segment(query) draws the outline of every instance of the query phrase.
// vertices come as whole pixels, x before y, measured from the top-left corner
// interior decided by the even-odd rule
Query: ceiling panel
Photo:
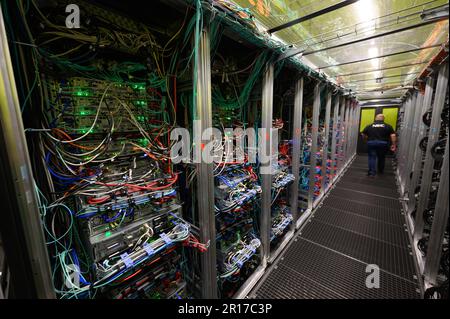
[[[449,2],[445,0],[393,0],[389,1],[371,0],[361,0],[342,8],[322,15],[276,32],[271,36],[287,45],[292,45],[304,51],[304,56],[300,58],[307,64],[317,69],[344,86],[358,92],[389,86],[410,84],[439,50],[439,47],[423,50],[416,49],[448,42],[448,20],[416,27],[427,22],[419,15],[425,10],[441,8]],[[337,4],[343,0],[328,0],[324,1],[310,0],[287,1],[273,0],[235,0],[234,3],[245,9],[250,10],[258,22],[267,30],[295,19]],[[331,67],[328,66],[369,58],[375,58],[369,61]],[[412,29],[381,37],[376,36],[404,28]],[[411,50],[417,50],[408,53],[393,55],[382,58],[377,57]],[[351,75],[344,74],[382,69],[383,70]],[[359,41],[353,45],[339,46],[353,41]],[[392,94],[400,95],[404,91],[398,91]],[[398,69],[391,68],[400,65]],[[328,49],[335,46],[341,47]]]

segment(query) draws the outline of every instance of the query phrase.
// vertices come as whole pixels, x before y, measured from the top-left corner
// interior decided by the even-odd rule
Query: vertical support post
[[[399,172],[401,187],[401,192],[403,193],[405,183],[404,179],[405,165],[405,154],[408,147],[407,142],[408,129],[410,124],[409,119],[411,111],[411,97],[408,97],[407,101],[404,104],[404,112],[402,124],[400,140],[400,144],[398,156],[398,162]]]
[[[361,109],[359,102],[358,102],[356,110],[355,129],[355,133],[354,148],[354,152],[355,156],[357,154],[357,150],[359,134],[360,119]]]
[[[407,121],[407,126],[404,138],[405,138],[404,149],[403,148],[402,161],[403,165],[402,166],[402,196],[404,196],[406,190],[408,185],[409,173],[408,168],[409,164],[408,159],[409,161],[409,155],[412,148],[411,141],[412,132],[413,132],[415,114],[416,110],[417,92],[413,92],[411,97],[411,101],[409,105],[409,109]]]
[[[449,209],[449,151],[449,140],[447,139],[444,158],[436,203],[430,237],[428,244],[427,252],[424,269],[424,276],[426,281],[432,284],[436,284],[437,275],[440,267],[440,263],[442,252],[442,247],[444,238],[444,234],[448,225]]]
[[[197,197],[199,214],[200,242],[210,242],[210,248],[205,252],[201,254],[202,284],[202,293],[203,297],[208,299],[217,298],[216,249],[216,233],[214,209],[214,187],[213,164],[201,160],[197,165]],[[209,30],[205,29],[201,31],[198,53],[196,57],[197,70],[194,71],[197,78],[196,89],[197,93],[195,97],[196,101],[196,112],[200,125],[200,135],[204,130],[212,127],[212,113],[211,80],[210,47]],[[204,140],[202,135],[200,144],[205,145],[211,141],[211,136]]]
[[[351,133],[350,145],[349,160],[353,158],[354,153],[355,137],[356,118],[356,102],[354,99],[352,102],[352,117],[351,115],[352,120]]]
[[[291,166],[292,173],[296,179],[291,185],[290,190],[290,203],[291,211],[293,218],[293,223],[294,227],[299,216],[298,211],[298,202],[299,180],[298,182],[299,174],[300,161],[301,145],[301,127],[302,119],[303,97],[303,88],[304,82],[303,77],[296,82],[295,88],[294,112],[293,116],[292,149],[292,168]]]
[[[262,266],[266,267],[270,251],[270,237],[271,215],[271,198],[272,176],[272,160],[270,160],[266,163],[261,163],[260,169],[264,169],[264,174],[261,174],[261,184],[262,188],[261,203],[260,229],[261,243],[261,260]],[[266,66],[266,68],[263,79],[262,88],[262,128],[265,135],[260,137],[264,140],[265,154],[271,157],[272,155],[272,132],[273,110],[273,95],[274,73],[274,67],[272,63]]]
[[[336,135],[338,128],[337,120],[338,122],[339,103],[341,98],[337,95],[336,97],[333,109],[333,118],[332,135],[331,156],[331,162],[330,175],[332,178],[332,182],[335,179],[337,170],[337,155],[336,153],[337,151],[336,147],[337,141]]]
[[[414,111],[414,116],[411,127],[411,132],[409,142],[409,149],[407,157],[405,177],[405,184],[404,195],[409,191],[409,187],[412,181],[412,176],[411,174],[414,163],[417,140],[421,120],[423,99],[424,96],[417,91],[415,100]],[[410,194],[407,195],[410,196]]]
[[[360,107],[359,103],[356,100],[355,102],[354,122],[354,126],[353,131],[354,132],[353,137],[353,143],[352,156],[356,155],[357,151],[358,138],[359,134],[359,123]]]
[[[325,193],[326,189],[325,187],[330,183],[330,182],[327,177],[326,170],[327,172],[328,149],[329,142],[328,139],[329,139],[330,125],[331,102],[332,97],[331,92],[330,90],[327,94],[326,110],[325,115],[324,127],[325,129],[322,152],[322,162],[321,175],[322,179],[321,184],[321,191],[320,189],[321,194]]]
[[[320,110],[320,82],[317,82],[314,89],[314,96],[312,126],[311,131],[312,129],[312,143],[310,153],[309,178],[308,201],[308,209],[313,210],[315,178],[316,172],[317,155],[316,157],[317,150],[319,118]]]
[[[354,141],[353,137],[354,135],[354,131],[355,105],[354,100],[350,100],[350,114],[349,119],[350,117],[349,124],[348,144],[347,149],[347,164],[348,164],[353,154],[353,147]]]
[[[441,117],[440,116],[445,103],[447,86],[448,86],[448,79],[449,73],[448,64],[444,63],[440,68],[437,83],[432,115],[431,123],[428,135],[427,150],[426,149],[425,161],[421,183],[420,191],[420,195],[416,217],[414,233],[414,239],[418,240],[422,237],[424,224],[423,217],[423,212],[428,206],[429,195],[431,188],[434,160],[431,154],[431,149],[439,137]]]
[[[348,154],[347,150],[348,148],[349,136],[350,116],[350,100],[346,98],[345,107],[344,130],[343,145],[343,164],[341,168],[341,171],[347,164]]]
[[[397,167],[397,173],[400,183],[402,182],[401,179],[401,156],[404,142],[403,140],[405,123],[406,118],[407,102],[409,100],[404,100],[406,101],[403,101],[400,108],[399,109],[399,115],[401,114],[402,119],[398,127],[398,134],[397,151],[396,156],[398,164]]]
[[[50,299],[55,298],[50,264],[42,226],[31,165],[28,155],[28,151],[14,76],[2,12],[0,3],[0,142],[2,146],[0,153],[1,164],[0,171],[0,177],[1,181],[0,190],[3,196],[0,229],[4,241],[3,246],[10,268],[12,297],[19,298],[41,298]]]
[[[338,167],[337,168],[337,177],[341,172],[343,167],[344,161],[343,155],[344,153],[344,143],[345,123],[346,101],[345,97],[341,97],[339,116],[339,144],[337,152]]]
[[[419,147],[420,142],[426,133],[426,129],[425,125],[420,117],[430,108],[433,94],[434,79],[431,77],[429,77],[426,83],[425,94],[423,98],[423,101],[419,115],[419,123],[420,121],[418,136],[414,145],[415,153],[414,158],[413,169],[412,167],[413,174],[411,182],[409,186],[408,197],[408,213],[410,214],[413,210],[416,203],[416,199],[414,195],[416,187],[417,187],[421,172],[422,156],[423,153]]]

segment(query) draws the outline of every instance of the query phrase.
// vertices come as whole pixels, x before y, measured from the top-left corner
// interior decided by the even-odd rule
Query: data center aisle
[[[371,298],[420,298],[420,293],[416,270],[411,252],[404,216],[402,214],[392,164],[387,160],[385,174],[372,179],[367,178],[367,156],[358,156],[330,194],[286,250],[276,261],[267,274],[248,296],[252,298]],[[380,269],[380,287],[370,289],[366,287],[366,279],[369,274],[365,271],[368,264],[377,264]]]

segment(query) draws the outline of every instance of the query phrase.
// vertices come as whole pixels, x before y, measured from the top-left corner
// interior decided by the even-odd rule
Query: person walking
[[[376,115],[374,123],[366,126],[362,133],[365,140],[367,140],[368,150],[368,176],[373,177],[377,174],[377,167],[379,174],[383,174],[385,165],[385,156],[389,148],[389,142],[391,142],[390,148],[394,153],[396,150],[396,134],[392,126],[384,122],[384,115],[381,114]]]

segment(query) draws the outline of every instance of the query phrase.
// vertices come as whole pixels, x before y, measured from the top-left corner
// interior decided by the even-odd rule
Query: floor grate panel
[[[358,176],[346,176],[342,178],[341,182],[367,185],[368,184],[373,184],[374,182],[364,175],[365,176]],[[392,189],[396,187],[395,181],[391,181],[390,179],[382,179],[378,178],[375,182],[378,187],[388,188],[392,190]]]
[[[377,176],[374,180],[367,180],[367,157],[357,157],[340,181],[325,199],[321,206],[304,226],[293,242],[289,245],[269,271],[258,284],[250,295],[257,298],[291,298],[320,299],[327,298],[378,299],[404,299],[421,298],[413,258],[410,252],[409,240],[405,227],[405,221],[401,209],[391,163],[387,162],[385,174]],[[366,287],[366,279],[368,275],[366,268],[368,264],[377,264],[380,268],[380,287],[371,289]]]
[[[371,219],[365,218],[361,216],[344,212],[327,206],[322,208],[314,214],[314,220],[318,220],[324,223],[365,236],[381,241],[402,247],[408,247],[409,242],[405,228],[397,225],[387,224]]]
[[[344,256],[321,246],[314,244],[303,239],[300,239],[291,245],[285,258],[279,262],[280,264],[294,270],[306,278],[314,279],[317,284],[325,286],[332,290],[337,292],[345,298],[365,299],[394,298],[405,299],[421,297],[417,291],[418,287],[414,283],[382,271],[380,273],[380,287],[377,289],[369,289],[366,285],[366,280],[368,273],[366,273],[366,264]]]
[[[318,221],[314,221],[303,231],[301,237],[321,245],[359,260],[368,264],[376,264],[382,269],[386,271],[397,275],[411,281],[415,281],[415,269],[414,264],[408,249],[388,244],[369,237],[364,236],[348,231],[339,229],[333,226]]]
[[[353,173],[363,174],[367,174],[368,170],[368,167],[366,166],[353,166],[348,170],[351,171]],[[385,168],[384,176],[385,175],[389,175],[394,173],[394,170],[391,168]]]
[[[351,201],[360,202],[364,204],[368,204],[373,206],[377,206],[381,208],[395,209],[400,211],[401,207],[400,202],[396,199],[377,196],[374,196],[370,194],[360,193],[362,192],[355,192],[360,190],[357,189],[356,191],[350,191],[345,189],[341,189],[338,187],[334,188],[328,197],[330,201],[332,197],[345,198]],[[397,193],[392,192],[391,196],[397,195]]]
[[[364,184],[353,183],[342,180],[337,184],[336,188],[344,188],[357,191],[359,192],[363,192],[380,196],[384,196],[396,198],[393,196],[397,196],[395,189],[377,186],[376,182],[371,182],[375,184],[370,184],[370,180],[368,183]]]
[[[380,207],[363,203],[359,203],[354,201],[351,201],[345,198],[339,198],[333,197],[332,200],[325,200],[323,206],[324,207],[329,207],[337,209],[345,212],[349,212],[358,215],[377,220],[381,222],[402,226],[405,224],[404,216],[402,215],[400,211],[388,208],[384,208],[380,209]]]
[[[288,267],[279,264],[269,277],[264,281],[252,298],[267,299],[337,299],[342,298],[342,296],[332,291],[328,288],[317,283],[313,280],[309,279]]]

